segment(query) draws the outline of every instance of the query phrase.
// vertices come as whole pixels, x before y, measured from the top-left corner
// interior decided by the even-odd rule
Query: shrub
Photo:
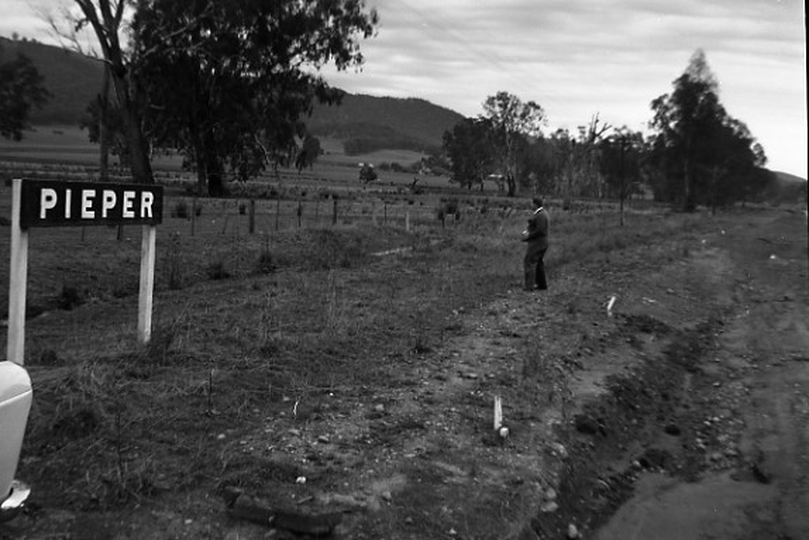
[[[230,274],[226,268],[223,260],[219,259],[209,264],[206,270],[209,279],[214,280],[222,280],[230,278]]]
[[[184,200],[178,200],[174,205],[171,210],[170,214],[172,218],[187,219],[189,218],[188,204]]]
[[[76,288],[69,286],[63,285],[61,292],[57,297],[56,303],[59,309],[66,310],[70,310],[83,304],[84,303],[84,299]]]
[[[271,253],[267,250],[262,250],[258,258],[256,265],[256,271],[261,274],[268,274],[273,272],[277,269],[277,265],[275,260]]]

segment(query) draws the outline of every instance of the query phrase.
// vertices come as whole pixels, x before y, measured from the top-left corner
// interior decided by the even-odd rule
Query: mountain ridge
[[[359,153],[384,149],[400,149],[427,152],[440,150],[444,133],[464,118],[461,114],[419,98],[379,97],[345,92],[340,106],[315,105],[312,116],[305,120],[309,131],[317,137],[332,137],[343,141],[348,153]],[[66,125],[78,125],[86,113],[87,106],[98,94],[102,82],[103,62],[66,49],[27,40],[14,40],[0,36],[0,62],[12,60],[19,52],[30,58],[43,77],[45,87],[52,95],[42,109],[32,111],[31,122],[35,125],[61,124]]]

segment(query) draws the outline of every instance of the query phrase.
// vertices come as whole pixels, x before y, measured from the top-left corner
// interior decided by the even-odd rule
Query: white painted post
[[[21,198],[21,179],[13,179],[12,184],[11,246],[10,261],[10,276],[7,352],[7,360],[20,365],[24,365],[25,314],[26,308],[27,269],[28,253],[28,231],[20,228]]]
[[[613,314],[612,309],[614,305],[616,300],[616,296],[613,295],[608,302],[607,308],[607,312],[608,316],[612,317]]]
[[[502,398],[499,396],[494,396],[494,421],[493,426],[495,431],[497,431],[501,428],[502,424]]]
[[[151,329],[153,300],[156,235],[156,227],[152,225],[142,225],[142,234],[141,259],[138,317],[138,339],[141,344],[148,344],[151,337]]]

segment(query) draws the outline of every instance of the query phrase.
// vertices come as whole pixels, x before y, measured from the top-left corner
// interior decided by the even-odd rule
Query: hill
[[[807,200],[807,180],[792,174],[780,171],[771,171],[773,175],[773,179],[765,193],[765,198],[768,202],[783,204],[792,204],[801,202]]]
[[[317,136],[335,138],[343,143],[348,154],[357,155],[385,149],[399,149],[423,152],[440,148],[444,132],[464,118],[460,114],[420,99],[405,99],[346,94],[340,106],[317,106],[308,122],[310,131]],[[32,113],[32,123],[36,125],[51,125],[55,124],[78,125],[88,104],[97,94],[101,86],[103,64],[99,61],[64,49],[29,41],[14,41],[0,36],[0,62],[14,58],[18,52],[29,57],[45,79],[45,86],[52,95],[45,107]]]
[[[442,145],[443,133],[465,118],[458,113],[421,99],[411,98],[374,97],[366,95],[345,94],[340,106],[317,106],[309,123],[310,130],[317,136],[326,136],[340,139],[346,142],[346,154],[360,154],[385,148],[423,151],[438,148]]]
[[[51,125],[55,124],[78,125],[89,103],[97,94],[101,88],[103,64],[99,61],[64,49],[31,41],[14,41],[0,36],[0,62],[11,60],[21,53],[30,59],[43,77],[45,87],[52,94],[43,108],[32,112],[32,123],[36,125]]]

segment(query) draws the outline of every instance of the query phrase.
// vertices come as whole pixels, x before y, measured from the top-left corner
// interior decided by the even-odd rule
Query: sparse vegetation
[[[174,203],[170,214],[172,218],[184,219],[188,219],[190,214],[189,215],[188,205],[185,200],[179,200]]]

